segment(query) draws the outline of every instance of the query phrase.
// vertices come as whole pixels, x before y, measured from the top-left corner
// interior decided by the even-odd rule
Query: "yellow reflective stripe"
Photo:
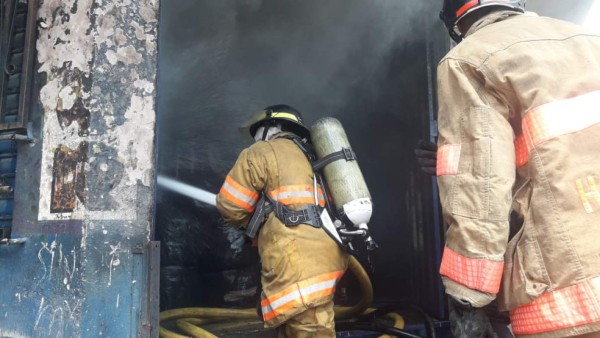
[[[272,112],[271,115],[272,118],[283,118],[295,121],[295,122],[299,122],[298,118],[293,114],[284,112]]]
[[[600,193],[597,187],[595,180],[593,176],[587,176],[587,184],[589,191],[585,188],[583,181],[580,179],[576,180],[576,187],[581,199],[583,205],[586,212],[591,213],[595,211],[589,199],[594,199],[599,206],[600,204]]]

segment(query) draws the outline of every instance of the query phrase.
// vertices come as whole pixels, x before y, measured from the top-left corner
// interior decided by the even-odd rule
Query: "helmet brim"
[[[275,121],[282,124],[283,129],[294,133],[303,138],[307,138],[310,137],[310,132],[300,121],[294,114],[285,112],[275,112],[264,110],[262,110],[254,114],[239,127],[239,130],[244,133],[248,133],[253,138],[258,128],[262,125],[271,121]]]

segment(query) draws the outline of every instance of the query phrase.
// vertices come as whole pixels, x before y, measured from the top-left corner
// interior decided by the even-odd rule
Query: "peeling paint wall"
[[[88,337],[92,336],[123,337],[139,336],[144,323],[146,254],[143,249],[151,239],[154,202],[155,150],[155,109],[156,91],[158,0],[44,0],[39,2],[37,25],[38,30],[36,75],[31,124],[36,143],[32,145],[19,144],[16,181],[13,237],[24,237],[28,240],[24,246],[0,247],[0,337]]]
[[[152,181],[155,80],[155,75],[147,66],[148,58],[156,55],[156,1],[115,1],[103,3],[90,0],[75,0],[65,1],[53,0],[44,2],[39,11],[40,32],[38,46],[39,72],[47,73],[47,83],[41,88],[40,99],[44,112],[43,150],[39,220],[66,219],[136,219],[135,209],[129,207],[137,197],[137,186],[149,187]],[[73,161],[57,162],[55,154],[59,148],[74,152],[83,147],[89,156],[79,156],[79,163],[85,163],[88,174],[85,184],[76,182],[78,177]],[[63,195],[78,196],[74,207],[56,208],[55,205],[74,203],[72,199]]]

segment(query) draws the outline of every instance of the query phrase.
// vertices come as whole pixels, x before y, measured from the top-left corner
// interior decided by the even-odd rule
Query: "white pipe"
[[[158,174],[157,179],[157,183],[163,187],[173,191],[213,206],[216,206],[216,195],[212,193],[198,188],[175,180]]]

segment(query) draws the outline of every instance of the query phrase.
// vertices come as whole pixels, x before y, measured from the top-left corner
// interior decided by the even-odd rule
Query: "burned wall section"
[[[154,161],[158,10],[158,0],[43,0],[38,6],[37,71],[31,116],[31,131],[37,143],[31,145],[20,145],[18,153],[13,236],[27,238],[27,244],[0,252],[0,271],[3,287],[0,291],[0,334],[18,337],[137,336],[146,323],[143,317],[146,260],[142,249],[151,240],[154,202]]]

